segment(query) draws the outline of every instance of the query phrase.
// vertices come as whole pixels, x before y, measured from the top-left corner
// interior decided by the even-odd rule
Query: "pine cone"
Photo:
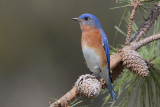
[[[139,53],[133,50],[128,50],[126,49],[122,51],[123,54],[122,55],[123,59],[122,57],[123,63],[123,65],[128,69],[136,74],[137,74],[142,77],[147,77],[149,72],[148,67],[146,63],[143,58],[139,55]]]
[[[101,90],[102,90],[100,80],[99,82],[97,78],[96,80],[96,77],[89,74],[84,75],[80,76],[76,83],[75,84],[77,93],[85,97],[90,98],[94,98],[98,96],[100,94]]]

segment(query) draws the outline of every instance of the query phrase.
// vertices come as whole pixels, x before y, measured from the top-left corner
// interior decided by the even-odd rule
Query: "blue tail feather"
[[[115,102],[116,99],[116,95],[112,87],[112,85],[108,85],[107,83],[107,88],[108,88],[112,98]]]

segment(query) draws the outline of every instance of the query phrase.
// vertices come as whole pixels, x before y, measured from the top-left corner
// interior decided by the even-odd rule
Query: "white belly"
[[[83,52],[84,57],[87,63],[87,65],[90,70],[90,71],[94,72],[98,72],[97,73],[101,70],[99,69],[100,67],[100,58],[96,52],[94,52],[94,50],[90,48],[89,48],[86,46],[84,46],[82,50]]]

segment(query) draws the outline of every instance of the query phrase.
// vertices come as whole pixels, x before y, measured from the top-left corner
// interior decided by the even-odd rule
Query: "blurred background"
[[[48,97],[59,98],[72,88],[77,78],[82,74],[89,73],[84,60],[81,49],[81,31],[78,23],[70,19],[74,17],[78,17],[84,13],[92,13],[98,17],[105,32],[107,34],[109,43],[113,46],[115,31],[114,25],[118,25],[124,9],[123,8],[119,9],[112,10],[108,9],[113,7],[118,6],[114,0],[0,0],[0,107],[47,107],[50,100]],[[114,48],[118,44],[123,43],[125,37],[121,36],[116,38]]]

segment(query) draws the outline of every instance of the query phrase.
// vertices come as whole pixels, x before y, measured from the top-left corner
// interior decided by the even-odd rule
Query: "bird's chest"
[[[100,31],[101,30],[87,30],[82,32],[82,36],[81,40],[82,48],[85,46],[87,46],[91,48],[96,48],[96,49],[100,47],[104,47],[102,45],[102,37]]]
[[[82,49],[83,54],[86,61],[87,65],[90,69],[92,71],[94,71],[94,69],[99,68],[101,63],[101,60],[99,54],[98,56],[98,52],[97,54],[94,48],[87,47],[89,46],[84,46]]]
[[[92,71],[96,68],[100,67],[102,61],[101,52],[102,50],[103,52],[102,39],[102,38],[99,31],[86,31],[88,32],[83,32],[82,35],[82,39],[81,41],[83,54],[88,66]]]

